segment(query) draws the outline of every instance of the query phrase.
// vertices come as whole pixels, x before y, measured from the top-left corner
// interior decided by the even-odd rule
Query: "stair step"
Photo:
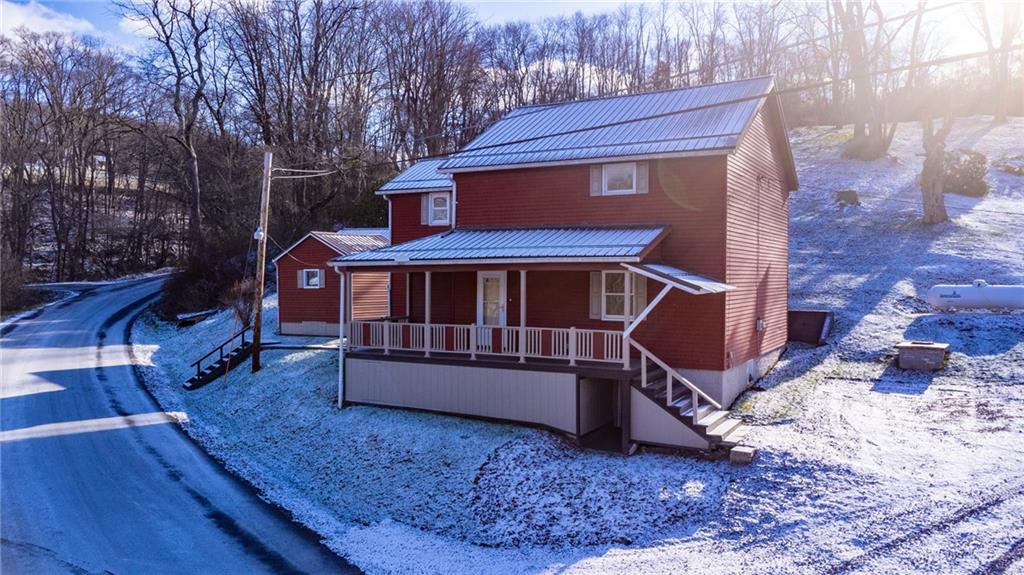
[[[729,415],[729,411],[725,410],[716,410],[711,406],[709,404],[709,410],[702,414],[698,420],[697,424],[706,428],[709,428],[720,422]]]
[[[721,438],[720,443],[726,446],[735,446],[743,441],[746,435],[750,432],[751,428],[746,425],[739,425],[734,429],[723,437]]]
[[[672,407],[677,409],[680,415],[680,416],[684,416],[687,412],[692,412],[692,398],[688,395],[678,399],[672,403]]]
[[[722,438],[738,426],[742,424],[741,420],[737,419],[726,418],[721,421],[706,431],[706,434],[711,438],[717,441],[721,441]]]

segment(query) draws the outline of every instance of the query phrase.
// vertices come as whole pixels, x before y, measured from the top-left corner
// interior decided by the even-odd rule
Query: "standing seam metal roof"
[[[341,233],[317,231],[312,231],[311,235],[326,244],[341,255],[346,255],[365,251],[387,246],[389,242],[386,236],[382,235],[359,233]]]
[[[460,151],[440,163],[439,168],[445,171],[515,165],[607,158],[692,153],[727,152],[736,146],[742,133],[773,88],[773,77],[766,76],[752,79],[649,93],[586,100],[516,109],[497,122]],[[660,114],[673,114],[656,118],[646,118]],[[685,110],[704,106],[712,107],[689,111]],[[619,124],[597,128],[610,123]]]
[[[567,258],[635,258],[660,237],[666,228],[662,226],[608,228],[604,227],[530,228],[495,229],[458,229],[426,237],[401,244],[335,258],[331,263],[372,263],[499,259],[540,258],[562,259]]]
[[[387,193],[410,192],[425,190],[450,190],[452,186],[452,179],[450,175],[437,172],[438,167],[446,160],[446,158],[421,160],[404,170],[396,177],[385,184],[379,189],[377,193]]]

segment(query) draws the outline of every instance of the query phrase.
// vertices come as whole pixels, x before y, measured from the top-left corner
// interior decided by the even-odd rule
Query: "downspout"
[[[457,196],[457,184],[452,176],[452,187],[451,208],[450,229],[453,230],[456,228]]]
[[[339,276],[339,357],[338,380],[338,390],[337,405],[340,410],[344,405],[345,356],[345,333],[346,329],[345,320],[346,287],[345,282],[345,274],[336,266],[331,266]]]

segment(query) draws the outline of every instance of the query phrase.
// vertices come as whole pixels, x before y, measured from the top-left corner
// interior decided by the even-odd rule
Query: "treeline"
[[[896,122],[920,119],[923,103],[936,94],[956,93],[963,112],[1006,116],[1020,99],[1020,54],[1008,50],[1021,29],[1017,4],[946,7],[926,4],[885,5],[872,1],[625,4],[606,13],[484,26],[467,5],[450,1],[252,0],[126,0],[120,8],[149,39],[145,54],[127,54],[85,38],[20,31],[0,42],[0,90],[3,118],[3,253],[5,271],[38,270],[38,278],[62,280],[122,274],[172,264],[187,267],[180,307],[197,307],[215,301],[217,291],[252,269],[248,257],[255,220],[262,148],[272,147],[278,167],[336,169],[329,177],[273,182],[271,239],[285,246],[309,229],[349,225],[386,225],[386,206],[372,191],[411,159],[458,149],[512,107],[691,85],[773,73],[780,89],[820,84],[818,88],[787,92],[783,99],[789,124],[855,124],[856,140],[850,152],[863,158],[884,155]],[[994,55],[961,63],[939,76],[913,66],[937,56],[943,47],[936,21],[959,16],[972,24]]]

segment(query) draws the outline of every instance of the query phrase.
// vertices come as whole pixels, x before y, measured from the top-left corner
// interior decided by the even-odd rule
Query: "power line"
[[[840,34],[847,34],[855,32],[860,32],[898,20],[908,20],[915,16],[964,4],[963,0],[936,6],[924,7],[899,15],[890,17],[861,27],[835,33],[831,33],[770,49],[773,57],[779,52],[810,44],[816,44],[821,41],[830,39]],[[644,88],[652,87],[659,82],[677,79],[700,73],[700,68],[668,75],[664,78],[648,80],[637,85],[620,88],[599,96],[577,100],[565,100],[557,102],[534,104],[528,107],[536,107],[536,110],[528,110],[515,115],[516,119],[544,111],[550,106],[572,102],[606,98],[616,96],[628,92],[632,95],[651,93],[651,91],[644,92]],[[476,124],[455,129],[451,131],[433,134],[415,139],[414,142],[419,143],[429,140],[476,129],[484,129],[501,120],[497,120],[492,122]],[[712,70],[750,60],[753,57],[730,59],[713,65]],[[667,88],[663,90],[671,90],[680,88]]]

